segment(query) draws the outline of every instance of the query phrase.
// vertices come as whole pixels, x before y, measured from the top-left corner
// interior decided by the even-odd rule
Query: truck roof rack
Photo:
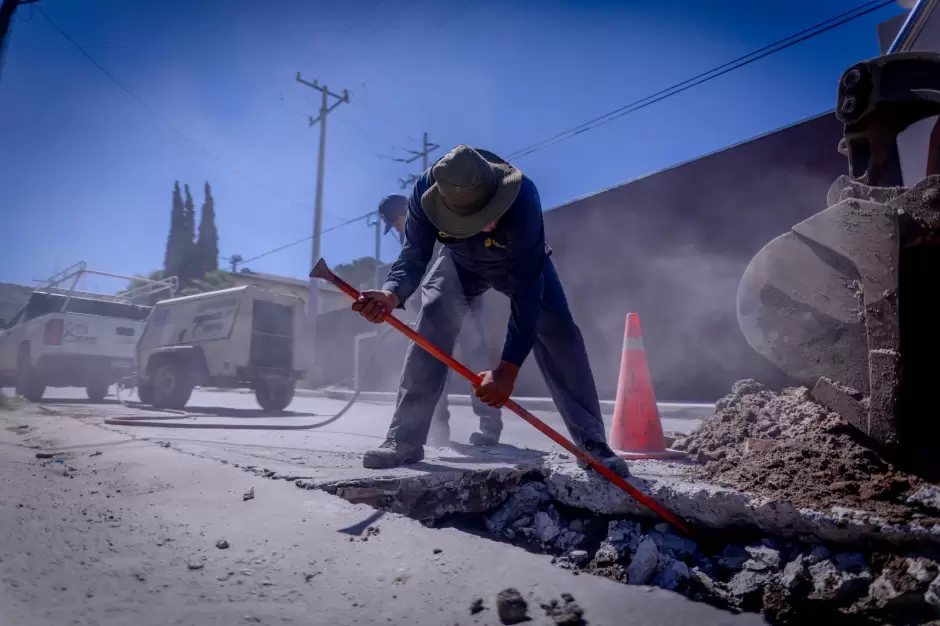
[[[129,304],[135,304],[134,300],[146,297],[162,291],[168,291],[171,297],[175,294],[178,288],[178,278],[174,276],[159,280],[155,280],[136,276],[131,276],[88,269],[86,261],[81,261],[44,280],[38,280],[34,292],[66,295],[62,310],[66,308],[70,299],[74,297],[87,298]],[[86,275],[95,275],[116,278],[139,283],[136,287],[114,294],[107,294],[78,290],[77,286],[81,278]]]

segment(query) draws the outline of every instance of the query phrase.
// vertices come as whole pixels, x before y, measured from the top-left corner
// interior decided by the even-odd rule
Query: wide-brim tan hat
[[[522,185],[523,175],[521,171],[491,152],[459,145],[443,157],[431,168],[435,182],[421,197],[422,209],[443,236],[461,239],[479,234],[490,223],[501,218],[516,200]]]

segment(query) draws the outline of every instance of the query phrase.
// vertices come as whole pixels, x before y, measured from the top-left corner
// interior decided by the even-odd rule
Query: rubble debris
[[[220,550],[228,549],[230,546],[229,542],[223,538],[224,539],[219,539],[215,544],[216,549],[222,549]]]
[[[242,498],[244,502],[245,501],[252,500],[255,496],[255,492],[253,487],[247,491],[243,494]]]
[[[470,615],[475,615],[485,610],[484,601],[482,598],[476,598],[471,602],[470,609]]]
[[[704,421],[697,431],[673,444],[674,448],[685,451],[704,466],[698,472],[698,477],[734,489],[790,503],[797,507],[826,512],[836,507],[866,511],[882,517],[890,524],[909,524],[915,519],[924,526],[940,522],[940,510],[931,511],[934,496],[940,496],[940,490],[917,477],[900,471],[862,442],[861,436],[838,415],[814,401],[806,388],[789,388],[779,393],[768,390],[752,379],[735,382],[731,393],[716,403],[716,414]]]
[[[559,626],[580,626],[588,624],[583,618],[584,611],[575,601],[571,594],[561,593],[562,604],[553,598],[549,603],[540,605],[547,616],[551,617],[554,623]]]
[[[51,459],[55,457],[54,453],[52,453],[40,452],[36,453],[35,458],[40,459]]]
[[[204,568],[204,564],[200,562],[190,562],[188,563],[187,564],[187,568],[192,571],[196,571],[201,570]]]
[[[499,592],[497,599],[497,612],[501,623],[506,625],[519,623],[529,621],[528,612],[528,604],[516,588],[508,588]]]

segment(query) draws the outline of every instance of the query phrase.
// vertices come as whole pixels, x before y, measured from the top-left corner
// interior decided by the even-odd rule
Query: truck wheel
[[[137,393],[140,403],[145,404],[152,405],[154,400],[154,389],[152,383],[142,383],[137,386]]]
[[[156,367],[152,379],[153,394],[152,392],[152,405],[158,408],[182,410],[190,399],[194,386],[193,381],[186,368],[178,362],[168,361]]]
[[[258,404],[264,409],[270,411],[282,411],[292,402],[295,391],[295,382],[291,380],[278,381],[264,380],[259,379],[255,384],[255,394]]]
[[[21,396],[32,402],[40,402],[44,394],[46,388],[46,384],[41,372],[32,367],[27,360],[21,358],[18,364],[17,375],[16,393]]]
[[[91,384],[86,387],[86,394],[89,400],[93,402],[101,402],[107,397],[110,386],[108,383],[99,382]]]

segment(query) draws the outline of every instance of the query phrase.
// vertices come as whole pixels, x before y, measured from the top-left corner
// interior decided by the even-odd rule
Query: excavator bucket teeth
[[[897,300],[899,273],[899,247],[898,218],[887,206],[869,201],[851,199],[843,201],[795,226],[791,231],[768,243],[750,262],[739,285],[737,306],[740,326],[749,345],[791,377],[814,390],[821,400],[871,437],[885,444],[897,438],[896,411],[897,366],[900,341]],[[873,399],[885,408],[874,415],[865,408]]]

